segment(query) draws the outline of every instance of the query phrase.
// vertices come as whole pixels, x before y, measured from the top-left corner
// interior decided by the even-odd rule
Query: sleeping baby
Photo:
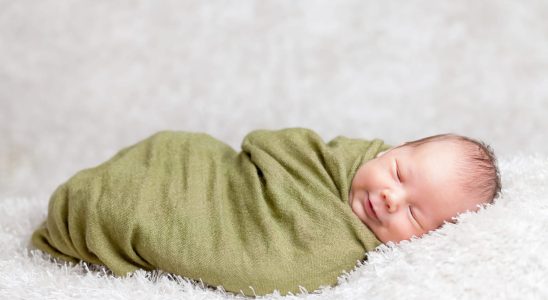
[[[138,269],[160,270],[247,296],[266,295],[278,290],[282,295],[336,285],[341,274],[352,269],[380,244],[420,237],[424,234],[454,220],[458,213],[477,210],[479,204],[492,202],[500,192],[500,178],[493,152],[487,145],[469,138],[451,134],[434,136],[392,147],[377,139],[369,140],[339,136],[325,143],[313,130],[302,128],[287,128],[278,130],[254,130],[244,137],[240,153],[204,132],[162,131],[123,149],[102,164],[78,172],[57,188],[50,198],[47,218],[33,234],[32,244],[55,258],[74,263],[81,261],[108,267],[115,275],[124,276]]]
[[[389,241],[398,242],[414,236],[418,237],[441,226],[445,222],[454,223],[454,217],[460,212],[476,210],[480,204],[493,202],[500,192],[501,188],[500,177],[494,154],[491,148],[483,143],[466,137],[452,134],[444,134],[425,138],[407,143],[378,154],[376,158],[365,163],[358,170],[352,181],[349,197],[349,202],[354,212],[367,227],[372,230],[378,239],[385,243]]]

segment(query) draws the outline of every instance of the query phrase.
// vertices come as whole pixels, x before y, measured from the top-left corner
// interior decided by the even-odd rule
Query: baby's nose
[[[388,211],[391,213],[396,211],[398,206],[398,201],[399,203],[398,197],[395,196],[394,193],[387,189],[381,191],[381,197],[387,206]]]

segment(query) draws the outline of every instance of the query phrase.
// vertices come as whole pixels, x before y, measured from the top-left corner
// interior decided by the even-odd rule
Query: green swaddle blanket
[[[255,130],[245,136],[239,152],[207,134],[177,131],[162,131],[138,143],[123,149],[109,160],[95,167],[80,171],[55,190],[50,199],[47,220],[33,233],[32,242],[37,248],[63,260],[76,263],[80,260],[107,266],[116,275],[123,276],[140,268],[148,270],[158,269],[203,282],[211,287],[223,286],[224,290],[249,296],[270,294],[277,289],[283,295],[300,293],[299,285],[311,292],[322,286],[333,286],[343,271],[351,271],[358,262],[366,258],[366,253],[381,243],[352,211],[347,199],[351,181],[359,166],[390,147],[378,139],[371,140],[355,139],[339,136],[326,143],[314,131],[303,128],[287,128],[278,130]]]

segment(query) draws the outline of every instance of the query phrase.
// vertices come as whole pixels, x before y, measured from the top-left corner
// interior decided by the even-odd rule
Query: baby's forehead
[[[442,143],[430,143],[428,144],[423,144],[418,147],[402,146],[401,154],[397,154],[396,157],[399,166],[403,173],[412,175],[413,179],[418,179],[414,182],[426,183],[431,183],[431,189],[435,190],[446,187],[449,184],[454,184],[460,180],[460,170],[462,158],[460,151],[455,147],[451,145]]]
[[[466,155],[465,149],[462,143],[458,141],[450,140],[432,140],[434,141],[423,142],[421,143],[407,142],[394,148],[408,151],[417,152],[426,152],[430,154],[444,153],[449,152],[457,154],[460,156]]]
[[[462,142],[454,139],[431,139],[433,140],[421,141],[423,140],[407,141],[399,145],[398,147],[404,147],[419,148],[423,146],[434,145],[450,144],[451,145],[458,145],[462,144]]]

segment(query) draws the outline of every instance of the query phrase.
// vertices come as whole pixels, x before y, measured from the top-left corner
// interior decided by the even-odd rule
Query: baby
[[[384,243],[389,241],[398,242],[415,236],[419,237],[428,232],[438,228],[445,222],[453,222],[456,215],[467,210],[474,211],[478,208],[478,204],[493,202],[500,192],[501,188],[500,177],[495,156],[491,148],[483,143],[467,137],[451,134],[444,134],[419,139],[379,153],[375,159],[368,161],[359,168],[352,181],[349,196],[349,202],[353,211],[368,228]]]
[[[245,136],[239,152],[208,134],[182,131],[163,131],[121,150],[109,160],[95,167],[80,171],[56,189],[50,199],[47,219],[33,234],[32,241],[35,246],[57,258],[75,263],[81,260],[106,266],[116,275],[122,276],[139,269],[160,270],[203,282],[210,286],[223,286],[226,291],[263,295],[278,290],[281,294],[296,293],[303,287],[311,291],[323,286],[336,284],[341,273],[352,268],[380,243],[396,242],[434,230],[461,212],[475,209],[477,204],[492,201],[500,190],[500,182],[493,152],[486,146],[469,138],[453,135],[434,136],[392,148],[379,139],[367,140],[339,136],[326,143],[315,131],[304,128],[287,128],[278,130],[255,130]]]

